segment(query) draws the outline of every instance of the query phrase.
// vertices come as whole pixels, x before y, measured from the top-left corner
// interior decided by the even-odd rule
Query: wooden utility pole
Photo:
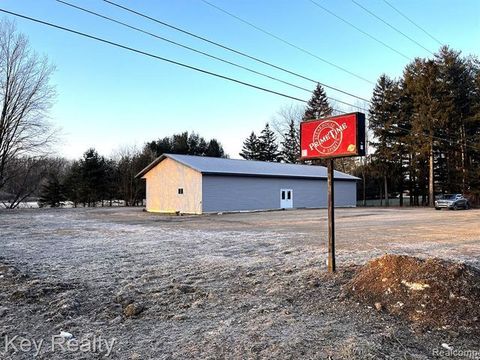
[[[328,204],[328,271],[332,273],[336,271],[335,258],[335,231],[334,208],[334,159],[328,159],[328,169],[327,167],[328,175],[327,185],[328,187],[328,194],[327,198]]]

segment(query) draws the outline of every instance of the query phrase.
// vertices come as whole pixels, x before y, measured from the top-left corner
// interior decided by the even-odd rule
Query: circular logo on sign
[[[316,150],[321,154],[325,155],[329,155],[335,152],[339,147],[342,141],[343,137],[343,131],[335,121],[331,120],[326,120],[318,125],[314,132],[313,137],[313,143]]]

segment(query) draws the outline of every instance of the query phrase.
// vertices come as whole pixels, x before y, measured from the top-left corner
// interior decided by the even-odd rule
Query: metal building
[[[285,208],[321,208],[327,206],[327,174],[326,167],[244,160],[240,160],[184,155],[164,154],[155,160],[136,176],[146,179],[146,211],[170,213],[176,212],[198,214],[209,212],[278,209]],[[335,171],[335,205],[342,207],[356,207],[356,177]]]

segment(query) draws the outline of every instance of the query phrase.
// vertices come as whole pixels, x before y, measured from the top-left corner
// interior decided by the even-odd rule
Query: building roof
[[[320,179],[327,179],[327,169],[322,166],[318,166],[291,164],[248,160],[231,159],[208,157],[187,155],[171,154],[163,154],[136,175],[136,177],[142,177],[162,161],[167,158],[174,160],[199,172],[206,175],[225,175],[248,176],[275,177],[303,178]],[[337,171],[334,174],[335,179],[342,180],[359,180],[359,178]]]

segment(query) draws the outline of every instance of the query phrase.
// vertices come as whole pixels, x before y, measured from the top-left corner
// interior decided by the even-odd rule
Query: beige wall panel
[[[202,214],[202,174],[167,157],[147,173],[144,177],[146,180],[146,207],[147,211],[155,212],[174,213],[174,212]],[[183,188],[183,194],[178,194],[178,188]]]

